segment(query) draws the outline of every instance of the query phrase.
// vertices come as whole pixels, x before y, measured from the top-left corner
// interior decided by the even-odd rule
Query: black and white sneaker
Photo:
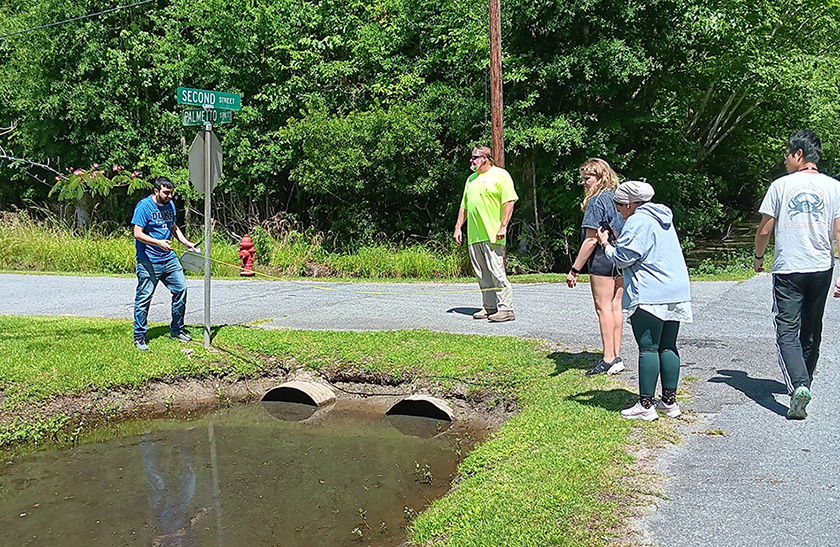
[[[184,331],[181,331],[180,333],[176,335],[174,334],[170,334],[170,338],[176,340],[178,340],[185,343],[187,342],[191,342],[193,340],[191,336]]]
[[[623,361],[619,356],[616,359],[609,363],[607,363],[602,359],[591,369],[584,374],[587,376],[591,376],[601,374],[613,375],[623,371],[625,368]]]

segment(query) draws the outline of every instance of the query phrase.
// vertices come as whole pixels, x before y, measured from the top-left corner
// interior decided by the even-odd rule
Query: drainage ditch
[[[288,383],[267,391],[263,402],[215,411],[197,419],[158,419],[140,423],[141,433],[75,447],[35,452],[5,464],[0,475],[0,525],[4,545],[94,545],[241,546],[282,545],[286,546],[401,545],[406,541],[405,527],[415,515],[449,491],[460,460],[490,433],[486,423],[461,421],[443,400],[421,395],[385,402],[381,399],[335,399],[326,386]]]

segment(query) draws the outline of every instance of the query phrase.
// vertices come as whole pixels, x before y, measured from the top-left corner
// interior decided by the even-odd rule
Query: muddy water
[[[488,430],[477,423],[469,427],[458,423],[447,429],[442,424],[422,418],[384,417],[384,408],[357,402],[340,401],[330,408],[314,411],[285,403],[268,403],[219,411],[195,421],[157,420],[141,435],[32,454],[10,462],[0,462],[0,545],[118,546],[123,545],[174,546],[289,546],[400,545],[405,539],[406,518],[447,493],[459,460]]]
[[[750,219],[731,224],[724,233],[710,235],[696,242],[696,247],[690,252],[686,254],[686,262],[689,267],[698,267],[705,259],[710,259],[717,264],[724,265],[731,260],[732,255],[744,249],[751,249],[754,244],[754,238],[758,223],[758,219]]]

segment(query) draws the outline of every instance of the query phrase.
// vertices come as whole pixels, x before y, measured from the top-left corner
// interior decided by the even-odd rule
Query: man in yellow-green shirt
[[[479,286],[482,290],[483,308],[472,316],[476,319],[488,319],[494,322],[515,320],[512,303],[512,289],[505,272],[504,258],[507,229],[512,215],[514,203],[518,198],[509,173],[504,169],[493,164],[490,147],[474,147],[470,161],[470,168],[475,172],[467,179],[454,232],[454,239],[460,245],[463,239],[462,228],[466,220],[470,258],[478,279]]]

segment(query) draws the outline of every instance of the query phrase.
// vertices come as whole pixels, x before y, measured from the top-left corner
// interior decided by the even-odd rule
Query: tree
[[[470,147],[490,139],[487,5],[441,0],[319,1],[174,0],[162,5],[151,4],[0,40],[0,125],[18,125],[0,144],[64,173],[67,166],[101,163],[135,166],[146,175],[169,175],[189,199],[197,197],[186,183],[186,149],[194,130],[182,127],[174,90],[180,86],[242,93],[243,107],[231,124],[216,128],[225,153],[225,174],[217,187],[216,216],[231,225],[283,211],[304,225],[334,233],[339,245],[355,245],[380,233],[428,236],[449,232],[463,187]],[[589,156],[602,156],[627,177],[648,179],[657,189],[657,198],[675,208],[682,235],[694,235],[720,228],[731,219],[754,209],[754,201],[780,162],[781,140],[796,128],[811,127],[822,135],[830,165],[838,138],[838,2],[715,0],[572,0],[506,0],[502,3],[507,159],[522,198],[516,212],[518,234],[549,264],[555,255],[574,251],[581,211],[577,167]],[[0,28],[11,32],[100,10],[95,0],[18,0],[0,8]]]

